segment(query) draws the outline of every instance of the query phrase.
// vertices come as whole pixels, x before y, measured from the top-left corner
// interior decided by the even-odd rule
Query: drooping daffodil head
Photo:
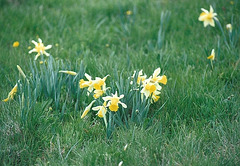
[[[216,18],[217,14],[216,12],[215,14],[213,8],[210,4],[210,11],[205,10],[207,9],[201,8],[202,12],[199,17],[198,19],[199,21],[203,21],[204,25],[204,27],[207,27],[209,25],[213,27],[215,27],[215,21],[213,20],[219,20]]]
[[[85,109],[82,115],[81,114],[81,118],[84,118],[90,110],[95,101],[94,99]]]
[[[17,83],[9,93],[7,98],[2,101],[6,102],[9,101],[9,100],[14,98],[14,96],[17,92],[17,87],[18,89]]]
[[[156,91],[159,91],[163,88],[156,82],[153,83],[152,80],[151,82],[152,78],[151,76],[150,78],[143,82],[143,90],[142,88],[141,93],[145,95],[146,99],[147,98],[153,94],[154,93],[156,93]]]
[[[167,77],[165,75],[161,76],[159,76],[159,75],[161,71],[160,67],[156,69],[153,74],[151,80],[152,83],[161,83],[165,85],[166,85],[167,81]]]
[[[38,40],[38,44],[36,41],[32,40],[32,42],[35,46],[35,48],[33,48],[33,49],[29,51],[29,55],[30,54],[33,52],[37,52],[37,56],[36,54],[35,59],[36,61],[37,59],[40,55],[46,54],[44,55],[49,56],[51,55],[45,51],[53,47],[51,46],[53,45],[47,45],[45,48],[44,44],[43,44],[41,39],[39,37]]]
[[[101,118],[102,118],[106,115],[107,111],[106,106],[106,102],[104,102],[102,106],[97,106],[92,108],[92,110],[97,111],[98,111],[96,115]]]

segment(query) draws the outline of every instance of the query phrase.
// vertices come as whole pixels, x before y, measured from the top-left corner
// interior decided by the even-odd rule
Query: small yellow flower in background
[[[108,47],[111,45],[107,44],[104,46]]]
[[[85,109],[82,115],[81,114],[81,118],[84,118],[90,110],[95,101],[94,99]]]
[[[230,1],[230,4],[233,5],[234,3],[234,1]]]
[[[7,98],[3,100],[2,101],[6,102],[10,100],[11,98],[12,100],[14,96],[17,92],[17,83],[9,93]]]
[[[36,54],[35,59],[36,61],[37,59],[40,55],[45,54],[46,56],[50,56],[51,55],[44,50],[48,50],[48,49],[52,48],[52,45],[49,45],[45,47],[44,44],[43,44],[41,39],[39,37],[38,40],[39,43],[35,42],[37,41],[32,40],[32,42],[35,46],[35,48],[29,51],[29,55],[30,54],[33,52],[37,52],[37,56]]]
[[[131,10],[127,10],[129,11],[126,11],[126,15],[129,15],[127,16],[132,15],[132,11]]]
[[[32,47],[30,46],[28,46],[29,51]]]
[[[13,47],[18,47],[19,46],[19,42],[17,41],[16,40],[13,44]]]
[[[73,71],[68,71],[60,70],[59,73],[63,73],[75,76],[76,74],[77,76],[77,73]]]
[[[213,49],[212,48],[211,55],[207,57],[207,59],[214,60],[215,58],[215,50]]]
[[[231,33],[232,33],[232,25],[231,24],[227,24],[226,27],[227,30]]]
[[[57,47],[60,45],[57,43],[54,45]]]
[[[26,75],[25,74],[19,65],[17,65],[18,70],[21,75],[25,78],[26,78]]]
[[[102,106],[97,106],[92,108],[92,110],[97,111],[99,112],[96,114],[96,115],[101,118],[103,118],[107,111],[106,106],[106,102],[104,102]]]
[[[210,26],[215,27],[215,24],[214,19],[216,20],[218,19],[214,16],[217,16],[216,12],[215,14],[214,11],[211,5],[210,6],[210,11],[205,10],[207,9],[201,8],[202,12],[203,11],[200,15],[198,19],[199,21],[203,21],[204,23],[204,27],[209,26],[207,25],[212,25]]]
[[[103,97],[103,99],[105,102],[109,102],[107,104],[107,108],[108,106],[110,110],[115,112],[118,111],[119,106],[117,105],[120,104],[121,104],[123,108],[127,108],[127,105],[121,102],[120,99],[121,99],[125,96],[124,95],[120,95],[118,98],[117,90],[115,94],[112,94],[112,96],[109,96]]]
[[[39,61],[40,65],[41,64],[45,63],[43,61]]]

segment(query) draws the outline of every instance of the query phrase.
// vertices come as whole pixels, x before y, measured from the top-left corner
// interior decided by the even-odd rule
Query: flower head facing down
[[[85,72],[85,77],[89,80],[87,81],[86,81],[82,79],[80,80],[79,84],[80,88],[84,88],[88,87],[88,92],[90,92],[90,94],[93,90],[93,81],[91,76],[86,73]]]
[[[17,92],[17,83],[9,93],[7,98],[2,101],[6,102],[9,101],[11,98],[12,100],[14,96]]]
[[[13,44],[13,47],[18,47],[19,46],[19,42],[17,41],[16,40]]]
[[[33,52],[37,52],[37,56],[36,54],[35,59],[36,61],[37,59],[40,55],[45,54],[46,56],[50,56],[51,55],[44,50],[48,50],[48,49],[52,48],[52,45],[49,45],[45,47],[44,44],[43,44],[41,39],[39,37],[38,40],[39,43],[35,42],[37,41],[32,40],[32,42],[35,46],[35,48],[29,51],[29,55],[30,54]]]
[[[216,12],[215,14],[214,11],[211,5],[210,6],[210,11],[205,10],[207,9],[201,8],[202,12],[203,11],[200,15],[198,19],[199,21],[203,21],[204,23],[204,27],[209,26],[207,25],[212,25],[210,26],[215,27],[215,24],[214,19],[217,20],[216,16],[217,16]]]
[[[73,71],[68,71],[60,70],[59,73],[63,73],[75,76],[76,74],[77,76],[77,73]]]
[[[118,97],[117,91],[114,95],[113,93],[112,96],[109,96],[103,97],[103,99],[105,102],[109,102],[107,104],[107,108],[108,106],[110,110],[115,112],[118,111],[119,106],[117,105],[120,104],[121,104],[123,108],[127,108],[127,105],[121,102],[120,99],[121,99],[125,96],[123,95],[121,95]]]
[[[211,55],[207,57],[207,59],[214,60],[215,58],[215,50],[213,49],[212,48]]]
[[[226,27],[227,30],[231,33],[232,33],[232,25],[231,24],[227,24]]]
[[[103,118],[105,115],[107,111],[106,106],[106,102],[104,102],[102,106],[97,106],[92,108],[92,110],[97,111],[98,111],[96,115],[101,118]]]
[[[81,119],[85,117],[90,110],[95,101],[94,99],[85,109],[82,115],[81,114]]]
[[[137,84],[140,85],[140,83],[144,81],[146,79],[147,75],[142,73],[144,72],[141,70],[138,72],[137,80]],[[130,77],[134,79],[135,75],[136,75],[136,71],[134,71],[134,74]],[[131,80],[130,84],[134,83],[132,81]]]

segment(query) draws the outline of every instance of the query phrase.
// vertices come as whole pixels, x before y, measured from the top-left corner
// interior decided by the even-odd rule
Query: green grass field
[[[117,165],[122,161],[122,165],[240,165],[240,0],[146,0],[119,1],[113,0],[60,0],[0,0],[0,97],[0,165]],[[133,74],[133,70],[143,70],[149,77],[157,67],[161,67],[161,75],[166,74],[168,81],[162,88],[159,101],[150,105],[147,118],[138,123],[129,119],[125,121],[123,125],[116,125],[109,137],[103,120],[95,116],[96,112],[90,111],[86,117],[80,118],[85,108],[91,101],[86,92],[78,87],[79,78],[87,79],[83,76],[84,71],[93,77],[103,77],[110,74],[105,83],[111,88],[108,93],[123,92],[127,98],[127,94],[128,77]],[[211,4],[222,27],[222,31],[215,21],[215,27],[208,26],[204,28],[203,23],[198,20],[202,8],[209,10]],[[39,36],[46,47],[49,43],[53,47],[47,51],[52,57],[41,56],[35,61],[35,53],[29,54],[29,46],[33,47],[32,40],[36,41]],[[13,99],[6,102],[2,102],[18,81],[18,90]],[[58,74],[58,70],[71,70],[79,73],[75,80],[71,75]],[[27,83],[17,69],[19,64],[31,83]],[[207,58],[215,48],[216,58],[212,61]],[[226,28],[228,23],[232,24],[233,30],[231,35]],[[18,47],[12,47],[15,40],[20,43]],[[47,88],[52,80],[54,89]],[[135,107],[127,104],[129,112]],[[123,102],[130,104],[130,100],[124,98]],[[44,64],[38,64],[42,60]]]

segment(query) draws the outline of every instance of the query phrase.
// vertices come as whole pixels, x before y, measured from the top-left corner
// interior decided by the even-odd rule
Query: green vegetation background
[[[101,0],[41,0],[0,0],[0,78],[1,100],[5,98],[17,80],[18,73],[16,65],[20,65],[27,74],[29,74],[29,62],[34,60],[34,55],[28,55],[28,46],[32,46],[31,41],[39,36],[45,44],[53,44],[53,48],[48,51],[55,58],[78,63],[82,60],[87,67],[86,72],[94,76],[104,76],[113,73],[115,68],[119,71],[130,72],[136,69],[142,69],[149,75],[159,66],[168,78],[168,83],[163,89],[160,101],[151,107],[152,112],[156,111],[166,100],[167,103],[155,119],[152,126],[148,128],[130,125],[130,129],[116,129],[111,140],[107,140],[104,125],[97,119],[80,119],[80,109],[78,117],[71,117],[71,107],[67,108],[66,118],[60,119],[57,114],[48,110],[42,111],[41,102],[37,105],[30,121],[24,127],[21,123],[17,102],[0,103],[0,165],[31,165],[35,164],[46,165],[116,165],[122,160],[124,165],[240,165],[240,66],[234,69],[239,58],[239,44],[231,51],[227,50],[219,29],[210,27],[204,28],[202,22],[197,21],[202,7],[208,10],[211,4],[218,14],[218,18],[224,27],[233,18],[233,28],[239,27],[240,19],[240,2],[225,0],[160,0],[135,0],[129,1]],[[157,44],[159,27],[161,22],[161,12],[171,12],[169,23],[163,25],[166,30],[162,45]],[[213,48],[217,51],[216,59],[213,71],[207,58]],[[20,46],[16,48],[11,47],[14,41],[20,41]],[[134,14],[126,16],[126,10],[131,10]],[[123,147],[128,143],[128,148],[124,152]]]

